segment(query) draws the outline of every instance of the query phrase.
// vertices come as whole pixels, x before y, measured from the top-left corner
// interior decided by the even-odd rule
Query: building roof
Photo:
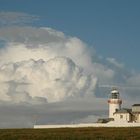
[[[135,105],[131,105],[134,106],[140,106],[140,104],[133,104]]]
[[[113,118],[99,118],[97,121],[97,123],[107,123],[111,121],[115,121],[114,120]]]
[[[132,110],[130,109],[123,108],[119,110],[115,110],[117,111],[113,114],[120,113],[127,113],[131,114]]]

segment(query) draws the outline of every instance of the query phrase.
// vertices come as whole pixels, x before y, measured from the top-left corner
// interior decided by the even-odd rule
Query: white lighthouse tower
[[[113,113],[117,112],[115,111],[121,109],[122,100],[120,98],[119,91],[118,90],[114,88],[111,92],[111,93],[110,97],[108,101],[109,105],[109,118],[114,118],[113,115]]]

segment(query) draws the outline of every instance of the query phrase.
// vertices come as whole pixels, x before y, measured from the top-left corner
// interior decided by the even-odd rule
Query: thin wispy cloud
[[[37,20],[39,20],[39,17],[38,16],[30,15],[25,13],[19,12],[0,12],[0,26],[4,26],[17,25],[22,25],[31,23]]]

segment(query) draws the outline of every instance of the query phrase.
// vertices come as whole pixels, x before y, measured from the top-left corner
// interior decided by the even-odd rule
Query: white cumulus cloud
[[[11,63],[2,65],[0,68],[0,77],[1,89],[0,94],[2,98],[0,99],[3,100],[9,101],[11,100],[17,102],[29,102],[34,103],[35,97],[37,100],[37,98],[41,100],[42,97],[43,101],[47,100],[48,102],[61,101],[69,98],[86,96],[90,95],[94,95],[94,93],[96,86],[97,82],[97,78],[93,76],[89,75],[85,75],[82,70],[82,69],[75,65],[75,64],[71,59],[64,57],[57,57],[46,61],[40,60],[36,61],[32,59],[27,61],[22,61],[15,63]]]
[[[5,100],[13,100],[17,102],[23,102],[27,101],[32,100],[32,103],[41,102],[41,101],[45,102],[45,100],[49,102],[60,101],[64,100],[68,98],[84,96],[89,95],[93,95],[97,92],[98,84],[107,84],[118,83],[125,84],[127,80],[131,78],[132,76],[131,72],[127,72],[123,64],[119,63],[113,58],[108,58],[104,60],[96,55],[94,51],[86,44],[79,39],[75,37],[67,36],[63,33],[59,31],[49,28],[44,28],[26,27],[28,26],[22,27],[15,26],[13,27],[6,27],[0,28],[0,39],[5,41],[5,46],[0,49],[0,68],[1,90],[1,96]],[[14,88],[14,95],[9,95],[13,86]],[[107,92],[103,95],[107,97]]]

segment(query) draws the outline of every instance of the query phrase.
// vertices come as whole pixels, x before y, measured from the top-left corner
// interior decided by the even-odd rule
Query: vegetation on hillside
[[[140,140],[140,127],[138,128],[70,128],[52,129],[0,129],[0,140]]]

